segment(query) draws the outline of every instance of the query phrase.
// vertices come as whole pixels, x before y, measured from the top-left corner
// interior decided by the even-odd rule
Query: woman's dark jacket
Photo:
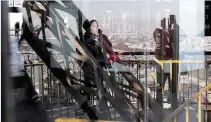
[[[100,42],[98,38],[98,41],[96,41],[93,39],[95,38],[87,34],[85,34],[84,37],[84,43],[87,48],[97,61],[102,62],[106,62],[106,57],[104,57],[104,55],[102,51],[103,48],[100,43],[102,43],[103,46],[105,42],[107,44],[111,47],[112,45],[110,41],[108,40],[107,36],[103,35],[102,36],[103,39]],[[81,67],[84,73],[84,77],[86,82],[88,81],[86,80],[93,82],[94,82],[95,79],[94,79],[95,74],[93,73],[95,73],[93,68],[93,64],[92,64],[88,62],[86,62],[78,61],[79,66]],[[77,51],[80,55],[80,53],[76,48],[76,53]],[[100,71],[98,71],[98,74],[100,74]],[[103,51],[107,52],[106,50]],[[101,76],[100,79],[102,78]]]

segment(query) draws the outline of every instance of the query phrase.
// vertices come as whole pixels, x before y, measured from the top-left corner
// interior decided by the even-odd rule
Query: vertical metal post
[[[59,111],[59,115],[61,118],[61,112],[60,99],[60,82],[58,82],[58,101]]]
[[[139,100],[137,95],[137,99],[136,97],[137,101],[136,99],[137,103],[137,108],[138,114],[139,116],[139,110],[140,112],[139,108],[140,110],[139,103],[140,105]],[[140,120],[141,119],[137,118],[137,122],[140,122]]]
[[[8,31],[9,33],[8,26],[9,28],[8,17],[8,2],[6,1],[0,1],[1,11],[1,48],[1,56],[3,57],[1,60],[1,67],[3,71],[1,75],[2,95],[2,100],[1,98],[2,106],[1,104],[2,110],[2,119],[0,119],[4,122],[14,122],[14,105],[11,99],[14,99],[10,97],[12,96],[11,90],[12,88],[10,78],[10,71],[9,62],[10,58],[8,57],[9,55],[10,50],[9,45],[9,37],[8,39],[9,34]]]
[[[190,64],[188,64],[188,77],[187,84],[187,88],[188,100],[189,98],[189,92],[190,80],[189,81],[190,77],[189,79],[190,74],[189,76],[190,68]]]
[[[173,117],[173,122],[177,122],[177,121],[176,117],[177,119],[176,114],[174,118]]]
[[[191,92],[190,90],[191,94],[190,92],[191,99],[192,97],[192,89],[193,85],[192,81],[193,75],[192,74],[193,70],[192,69],[192,65],[190,65],[191,77],[191,87],[190,85],[191,89],[190,87]],[[188,90],[189,90],[189,89],[188,89]]]
[[[184,76],[183,79],[183,83],[182,90],[183,94],[182,92],[183,96],[183,103],[185,100],[185,95],[184,97],[185,91],[184,92],[185,88],[185,84],[184,86],[185,78]]]
[[[67,93],[67,110],[68,116],[67,116],[68,118],[70,113],[69,112],[69,102],[70,96],[69,98],[69,93]]]
[[[41,65],[41,70],[40,75],[41,73],[41,80],[40,78],[41,82],[41,86],[42,100],[42,104],[44,101],[44,87],[43,74],[43,65]]]
[[[172,79],[173,79],[173,71],[172,70],[173,70],[173,63],[172,62],[170,62],[170,82],[169,82],[169,85],[170,85],[170,82],[174,81]],[[169,88],[171,88],[169,89],[170,92],[169,93],[171,98],[173,94],[172,94],[171,90],[174,87],[171,85]],[[173,84],[171,83],[171,84]],[[172,98],[171,99],[172,100]],[[171,102],[171,103],[173,103]]]
[[[56,98],[56,80],[54,74],[52,78],[54,79],[52,79],[53,83],[53,87],[54,91],[53,93],[53,97]]]
[[[165,85],[163,84],[164,82],[164,71],[163,73],[164,67],[164,63],[162,61],[161,66],[161,83],[162,81],[161,89],[162,87],[161,96],[160,100],[161,99],[160,101],[162,102],[160,103],[162,108],[163,108],[163,99],[164,93],[165,87],[164,89]],[[164,86],[163,87],[163,85],[164,85]]]
[[[199,92],[199,63],[197,63],[197,92]]]
[[[189,102],[186,106],[186,122],[189,122]]]
[[[47,92],[49,92],[47,93],[49,95],[50,94],[50,73],[49,73],[49,70],[47,69],[48,88],[47,88]],[[46,67],[47,68],[47,67]]]
[[[206,69],[205,73],[206,87],[208,84],[207,85],[208,74],[208,70],[209,64],[207,62],[207,56],[205,56],[205,71]],[[207,89],[206,92],[206,96],[205,101],[206,99],[205,103],[206,101],[205,105],[206,103],[205,117],[205,122],[209,121],[208,120],[208,116],[207,105],[208,104],[207,100],[208,102],[207,97]]]
[[[154,93],[153,96],[154,94],[154,99],[156,99],[156,84],[157,74],[155,70],[156,75],[154,75],[154,80],[153,84],[154,88]]]
[[[154,73],[154,83],[153,81],[154,89],[154,95],[153,93],[154,97],[154,101],[156,98],[156,85],[157,73],[155,69],[156,76]],[[156,117],[154,115],[153,121],[155,121]]]
[[[34,75],[33,76],[34,70],[34,66],[30,66],[31,73],[31,77],[33,85],[35,86],[35,82]],[[32,63],[31,62],[31,64],[32,64]],[[35,87],[35,88],[36,88],[37,87]]]
[[[197,100],[198,104],[198,113],[197,111],[198,115],[198,122],[201,122],[201,95],[198,96],[198,102]]]
[[[178,90],[179,96],[179,100],[181,100],[181,63],[179,61],[179,68],[178,81]]]
[[[148,103],[147,105],[148,101],[148,94],[147,87],[148,89],[147,82],[148,84],[147,79],[148,81],[147,76],[147,71],[148,63],[146,59],[145,63],[145,89],[144,94],[145,92],[144,97],[144,102],[145,100],[144,104],[145,108],[144,106],[145,120],[143,121],[147,122],[148,120],[148,109],[147,111],[148,107]],[[145,52],[145,56],[147,60],[147,54],[148,56],[147,52]]]
[[[161,22],[162,29],[161,34],[161,53],[160,51],[161,56],[161,60],[164,60],[165,45],[163,44],[165,44],[164,39],[165,36],[163,35],[165,34],[163,30],[166,29],[166,25],[165,27],[166,23],[166,20],[164,19],[162,19]],[[161,71],[161,83],[162,93],[158,93],[161,94],[159,99],[160,99],[159,102],[160,102],[159,105],[160,103],[162,110],[163,108],[163,103],[164,89],[165,84],[164,83],[164,79],[165,81],[164,76],[164,64],[162,61],[161,69],[160,73]]]
[[[46,15],[46,13],[43,9],[42,11],[41,23],[42,25],[42,33],[43,39],[46,43],[45,27]],[[43,1],[41,2],[43,6],[47,6],[45,4],[45,2]],[[48,7],[44,7],[46,8]]]
[[[172,62],[170,62],[170,79],[172,82]],[[170,85],[170,84],[169,83],[169,85]],[[171,87],[172,87],[172,86],[171,85]]]
[[[179,60],[179,27],[176,22],[176,16],[174,15],[170,15],[170,18],[172,22],[170,23],[173,25],[174,29],[172,31],[172,36],[171,38],[173,46],[173,60]],[[179,64],[175,63],[173,65],[173,72],[172,87],[172,110],[176,109],[177,107],[177,90],[178,74],[178,65]]]
[[[51,117],[53,117],[52,110],[52,75],[50,71],[49,70],[48,68],[49,73],[49,77],[50,87],[50,105],[51,113]]]
[[[139,65],[141,64],[137,63],[137,68],[136,66],[137,70],[137,75],[136,73],[137,77],[137,80],[139,80]]]
[[[67,111],[67,117],[69,113],[67,103],[68,105],[68,98],[67,100],[68,95],[67,97],[68,94],[64,88],[64,94],[65,104]]]
[[[37,65],[35,65],[39,63],[38,56],[37,59],[33,61],[34,66],[33,64],[34,74],[33,72],[34,76],[34,82],[35,84],[34,83],[35,88],[39,94],[42,94],[42,87],[41,72],[41,66]]]

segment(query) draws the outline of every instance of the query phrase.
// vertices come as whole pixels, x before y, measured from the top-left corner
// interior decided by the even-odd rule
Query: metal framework
[[[116,97],[113,98],[107,91],[101,94],[96,94],[96,92],[92,90],[81,85],[80,82],[87,82],[78,79],[69,73],[69,69],[67,63],[67,57],[70,56],[77,60],[86,61],[92,62],[94,69],[99,68],[103,69],[98,63],[98,62],[92,55],[88,50],[83,43],[82,21],[86,19],[83,14],[72,1],[63,1],[64,6],[69,2],[77,8],[77,12],[71,15],[76,18],[76,22],[78,23],[79,37],[70,29],[65,29],[63,20],[55,9],[59,9],[67,12],[71,14],[71,11],[55,1],[47,2],[41,1],[43,2],[29,2],[25,1],[23,5],[25,9],[24,19],[23,36],[32,48],[47,66],[51,71],[61,82],[64,87],[74,98],[80,106],[84,104],[87,100],[80,92],[81,89],[91,94],[102,95],[102,99],[100,103],[106,110],[106,103],[110,102],[115,109],[125,121],[134,121],[134,119],[129,115],[133,113],[137,117],[143,120],[148,113],[141,112],[131,103],[129,101],[126,95],[127,93],[122,91],[116,83],[113,77],[109,76],[107,70],[103,73],[105,80],[107,86],[114,92]],[[146,105],[151,109],[155,116],[156,120],[161,119],[162,113],[160,112],[162,109],[148,93],[133,74],[129,72],[120,72],[122,76],[126,79],[130,86],[137,92],[138,98],[142,104],[142,109],[147,111],[147,106],[144,107],[144,96],[147,96]],[[45,32],[44,30],[47,26],[59,41],[61,45],[60,47],[56,46],[57,51],[63,52],[65,64],[66,64],[64,71],[59,63],[53,57],[48,50],[52,45],[50,42],[46,42]],[[43,40],[36,38],[33,32],[35,31],[33,27],[32,19],[30,11],[34,11],[41,15],[40,16],[42,24],[42,29],[43,36]],[[97,119],[93,116],[97,116],[99,120],[100,119],[110,119],[109,113],[105,114],[108,116],[104,117],[97,114],[101,112],[95,112],[88,104],[82,108],[88,115],[92,119]],[[72,42],[81,53],[83,55],[78,55],[66,41],[66,39],[71,40],[71,36],[76,38]],[[49,8],[48,4],[56,4],[55,8]],[[97,75],[99,75],[95,73],[96,79],[96,83],[98,83]],[[98,84],[97,85],[98,90],[101,90]],[[45,16],[49,14],[51,16]],[[41,8],[40,6],[44,6]],[[48,19],[51,18],[52,20]]]
[[[89,88],[83,85],[85,81],[77,78],[70,73],[70,69],[68,63],[68,58],[71,57],[77,60],[92,62],[94,69],[99,68],[103,69],[99,64],[97,60],[91,54],[83,43],[83,38],[82,23],[86,18],[76,5],[71,1],[62,1],[63,5],[54,1],[24,1],[22,12],[24,13],[24,19],[23,36],[28,43],[50,70],[54,75],[61,83],[64,87],[80,106],[88,115],[90,119],[95,119],[112,120],[109,108],[107,105],[108,101],[112,106],[119,114],[125,121],[137,121],[134,119],[149,121],[153,121],[152,118],[154,118],[154,121],[162,121],[162,109],[156,101],[146,91],[145,87],[141,85],[137,78],[130,72],[117,72],[120,74],[126,79],[129,85],[126,85],[122,83],[117,83],[115,77],[112,72],[105,71],[103,72],[105,83],[108,88],[112,92],[107,91],[98,93],[93,87],[98,89],[98,91],[103,91],[98,83],[97,72],[95,72],[96,80],[95,85]],[[71,28],[67,29],[65,28],[63,20],[59,14],[55,9],[59,9],[68,13],[75,17],[78,27],[79,37],[75,36],[77,35]],[[96,110],[91,106],[87,102],[87,98],[80,91],[82,90],[92,95],[98,96],[100,101],[99,105],[103,108],[103,114],[98,114],[102,112],[102,111]],[[42,26],[38,29],[34,29],[30,10],[36,12],[40,17],[41,22]],[[48,28],[52,32],[59,42],[60,46],[52,44],[46,40],[46,35],[45,28]],[[65,68],[62,68],[61,64],[54,58],[49,49],[53,49],[63,54]],[[190,100],[181,107],[174,112],[166,120],[174,118],[176,120],[176,115],[180,109],[187,105],[187,109],[190,102]],[[131,97],[135,98],[142,106],[142,111],[140,111],[139,106],[135,106],[130,100]],[[72,42],[81,53],[79,56],[76,52],[66,40],[71,40]],[[172,92],[177,94],[177,76],[173,75],[175,84]],[[76,9],[75,13],[69,10],[66,6],[71,3]],[[126,55],[130,54],[132,55],[141,54],[145,54],[141,52],[135,53],[137,52],[125,52],[119,55]],[[178,55],[175,55],[173,60],[169,62],[173,63],[182,63],[178,59]],[[39,39],[38,36],[33,35],[35,31],[39,35],[42,31],[43,39]],[[149,115],[147,106],[153,113],[153,117],[146,117]],[[17,8],[12,7],[11,12],[18,12]],[[201,95],[198,103],[199,109],[201,104]],[[54,8],[49,7],[52,4],[57,4]],[[205,55],[209,55],[211,52],[205,52]],[[9,81],[5,77],[1,77],[6,81]],[[8,62],[4,60],[7,58],[3,58],[3,63]],[[188,120],[188,111],[185,116]],[[131,90],[129,91],[125,90],[120,88],[123,88]],[[148,62],[144,61],[146,67]],[[136,118],[131,117],[132,113]],[[8,26],[5,23],[1,25]],[[73,41],[71,37],[76,38]],[[149,52],[149,54],[154,54],[153,52]],[[124,60],[119,63],[123,64]],[[197,55],[195,51],[193,55]],[[163,63],[167,61],[159,61]],[[113,91],[115,95],[111,95]],[[112,49],[109,50],[114,53]],[[3,72],[6,73],[7,69]],[[178,39],[172,39],[176,41]],[[176,44],[175,47],[179,47]],[[172,71],[175,73],[178,71]],[[199,73],[197,70],[197,76]],[[178,97],[172,97],[176,99]],[[171,102],[177,102],[176,100]],[[138,61],[139,63],[144,62]],[[177,52],[179,50],[174,50]],[[147,118],[149,120],[144,120]],[[176,65],[173,67],[177,67]]]

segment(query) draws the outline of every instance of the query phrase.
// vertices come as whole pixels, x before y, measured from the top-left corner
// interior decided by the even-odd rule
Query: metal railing
[[[74,113],[77,113],[77,106],[73,107],[71,107],[72,104],[76,104],[76,102],[72,99],[70,95],[64,88],[59,81],[55,78],[51,72],[45,65],[42,61],[37,60],[33,60],[31,64],[28,63],[26,64],[25,65],[26,70],[29,75],[29,77],[31,77],[33,85],[35,86],[35,89],[41,97],[42,103],[43,103],[48,114],[51,119],[53,120],[59,116],[70,117],[70,115],[74,116],[77,118],[78,115]]]
[[[37,58],[32,58],[34,54],[25,52],[23,54],[27,63],[25,66],[28,73],[32,79],[33,84],[34,84],[36,89],[38,90],[40,94],[42,99],[42,103],[44,104],[49,116],[53,120],[59,117],[78,118],[82,118],[87,119],[86,114],[77,106],[75,101],[71,97],[71,96],[63,87],[60,83],[51,73],[49,69],[45,65],[42,61],[35,59]],[[199,91],[200,87],[199,80],[199,69],[195,70],[191,70],[191,65],[196,64],[210,64],[210,61],[188,61],[181,60],[179,61],[160,61],[157,63],[163,63],[170,62],[182,64],[187,64],[188,69],[186,74],[180,74],[179,77],[178,90],[179,98],[177,99],[181,100],[180,105],[190,98]],[[140,111],[141,107],[140,102],[138,99],[138,95],[136,94],[136,90],[131,88],[124,78],[117,71],[116,75],[116,79],[117,83],[129,99],[131,103],[133,103]],[[136,78],[143,84],[145,84],[144,80],[145,74],[144,70],[146,70],[144,64],[147,61],[134,60],[128,58],[122,61],[129,67],[129,71],[133,73]],[[151,85],[148,85],[148,88],[151,90],[151,94],[155,100],[156,96],[156,76],[154,64],[158,62],[152,60],[147,62],[151,65],[147,70],[151,70],[149,72],[147,77],[153,77]],[[188,77],[185,79],[189,79],[187,87],[185,87],[183,83],[180,82],[181,78],[180,77],[185,75]],[[91,95],[91,103],[95,107],[97,99],[95,95]],[[194,71],[197,75],[197,80],[196,84],[192,82]],[[83,72],[77,71],[77,76],[78,74],[79,79],[83,79]],[[118,120],[118,113],[114,110],[114,120]],[[193,85],[196,85],[198,91],[193,91]],[[72,67],[71,71],[76,72],[75,70],[79,68]],[[208,65],[205,65],[205,73],[207,73]],[[207,79],[208,76],[206,74],[205,85],[208,84]],[[109,93],[112,94],[112,97],[115,97],[115,93],[111,92]],[[111,105],[108,106],[112,109]],[[74,65],[72,61],[71,65]],[[187,96],[183,95],[187,93]],[[106,89],[109,91],[109,88]],[[59,63],[63,63],[62,61]]]
[[[30,72],[32,80],[36,89],[36,82],[38,81],[39,90],[42,96],[42,104],[46,101],[50,101],[50,105],[51,116],[54,116],[52,111],[55,110],[56,109],[59,110],[59,116],[66,116],[64,115],[65,113],[68,118],[70,116],[69,111],[70,109],[72,110],[77,108],[70,108],[69,107],[69,103],[70,103],[68,94],[65,89],[62,89],[62,87],[60,83],[57,79],[54,79],[52,75],[49,70],[48,70],[43,63],[37,62],[33,63],[29,64],[25,64],[26,68]],[[135,67],[135,63],[128,63],[130,62],[124,61],[130,66],[130,72],[131,70],[140,82],[141,77],[140,74],[144,74],[142,76],[146,78],[145,83],[146,81],[146,85],[142,85],[148,87],[147,82],[148,82],[146,77],[148,77],[147,73],[148,69],[147,65],[145,65],[147,61],[136,63],[137,64],[136,68],[131,68],[131,67]],[[129,84],[125,83],[123,76],[122,79],[118,73],[118,76],[117,81],[120,81],[120,84],[122,88],[125,92],[130,99],[128,100],[132,100],[136,98],[136,95],[134,95],[135,90],[130,88]],[[189,83],[189,76],[193,77],[192,76],[189,72],[192,71],[189,65],[188,65],[188,89],[191,85],[191,97],[192,95],[192,81],[191,79]],[[138,53],[133,53],[129,52],[128,54],[127,53],[123,53],[120,55],[127,55],[129,54],[134,55],[144,55],[144,53],[136,54]],[[197,91],[199,91],[199,70],[197,70],[197,84],[198,82],[197,88],[198,86]],[[66,103],[62,109],[62,107],[61,101],[63,100],[60,98],[64,98],[64,101],[67,101],[67,105]],[[55,101],[56,101],[57,105],[54,110],[54,108],[52,106]],[[63,115],[63,108],[67,110]],[[189,95],[189,89],[187,90],[188,94],[188,99],[190,98]],[[47,98],[48,99],[44,100],[45,96],[47,94]],[[143,70],[142,68],[143,63],[145,66]],[[206,86],[207,84],[207,74],[206,76]],[[154,88],[155,90],[155,82],[153,82]],[[170,63],[178,63],[174,61]],[[115,93],[111,93],[113,97]],[[95,97],[91,100],[95,101]],[[80,73],[80,80],[82,75]],[[185,90],[183,85],[183,92]],[[48,98],[49,93],[50,95],[49,100]],[[74,100],[73,102],[70,102],[75,104]],[[47,69],[47,70],[44,71],[44,69]],[[145,101],[146,105],[148,104]],[[171,76],[172,78],[172,74],[170,74]],[[155,91],[154,89],[154,93],[155,95]],[[45,90],[46,92],[46,94],[45,95]],[[143,71],[143,73],[140,72]],[[44,73],[44,72],[46,72],[48,73]],[[180,89],[179,92],[181,92]],[[139,105],[139,103],[136,104]],[[46,76],[44,75],[47,74]],[[183,95],[184,97],[184,92]]]
[[[190,109],[189,107],[191,103],[194,99],[197,99],[197,108],[198,106],[197,114],[198,122],[202,122],[202,118],[201,113],[202,115],[201,111],[203,102],[202,104],[202,95],[205,91],[206,93],[206,97],[207,95],[207,91],[211,89],[211,83],[209,84],[202,90],[195,95],[190,99],[188,100],[173,112],[164,120],[164,122],[168,122],[174,120],[172,121],[177,122],[177,117],[178,113],[182,111],[185,107],[185,118],[186,122],[189,122],[189,109]],[[206,101],[205,106],[206,106],[205,111],[206,111],[205,116],[205,122],[208,122],[207,109],[207,105],[208,105]]]

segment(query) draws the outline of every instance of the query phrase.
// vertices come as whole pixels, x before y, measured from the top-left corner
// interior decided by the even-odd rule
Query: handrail
[[[37,66],[44,65],[44,63],[42,62],[40,63],[28,64],[23,65],[26,67],[33,66]]]
[[[13,28],[11,29],[8,30],[10,31],[15,31],[15,29]],[[24,29],[20,28],[19,31],[22,31]]]
[[[70,118],[69,118],[57,118],[57,120],[56,118],[54,122],[89,122],[93,120],[86,119],[82,119]],[[116,122],[113,120],[95,120],[97,121],[93,121],[95,122]]]
[[[207,85],[204,89],[199,92],[193,97],[187,101],[178,108],[167,117],[163,122],[168,122],[171,118],[172,120],[174,116],[175,117],[186,105],[195,99],[199,96],[203,94],[202,93],[206,91],[211,88],[211,83]]]
[[[153,55],[156,53],[154,51],[150,51],[144,52],[145,51],[140,52],[142,51],[136,52],[126,51],[124,52],[120,52],[122,53],[114,52],[118,55],[145,55],[145,54],[149,55]],[[211,51],[207,51],[203,50],[202,51],[198,51],[192,52],[193,51],[189,52],[185,52],[185,51],[180,52],[180,54],[189,55],[202,55],[203,52],[203,55],[211,55]]]
[[[146,52],[134,52],[126,51],[124,52],[120,52],[122,53],[116,52],[114,52],[118,55],[143,55],[144,56],[146,54],[150,55],[154,55],[156,53],[154,51]],[[202,55],[202,54],[202,52],[181,52],[182,54],[189,55]],[[205,55],[211,55],[211,51],[204,51],[203,55],[204,54]],[[11,31],[14,31],[16,29],[11,29]],[[56,52],[59,53],[61,52]]]
[[[24,54],[30,55],[28,54],[33,55],[35,55],[35,53],[31,52],[20,52],[18,53],[24,55],[22,54],[26,55]]]
[[[204,60],[159,60],[156,59],[152,60],[121,60],[122,62],[129,63],[144,63],[145,62],[152,63],[156,62],[160,64],[165,63],[182,63],[186,64],[191,63],[195,63],[202,64],[206,63],[207,64],[211,64],[211,60],[208,61]]]
[[[196,60],[122,60],[122,62],[129,63],[142,63],[146,62],[151,63],[157,62],[158,63],[200,63],[198,64],[206,63],[211,64],[211,61]],[[63,63],[63,61],[59,61],[59,63]],[[24,54],[29,54],[27,53],[21,53]],[[45,63],[41,61],[40,63]]]
[[[38,63],[26,64],[24,64],[25,67],[32,66],[45,65],[45,63],[41,61]],[[64,63],[64,61],[60,61],[57,63]],[[71,62],[70,61],[70,63],[71,63]]]

